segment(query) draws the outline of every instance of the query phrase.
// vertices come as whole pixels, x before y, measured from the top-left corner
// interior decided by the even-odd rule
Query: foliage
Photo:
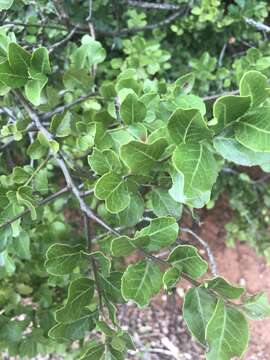
[[[1,154],[0,273],[1,284],[0,347],[8,350],[10,356],[33,357],[37,354],[64,353],[66,359],[124,359],[134,346],[130,334],[122,329],[117,320],[117,308],[130,300],[142,307],[148,305],[153,296],[163,290],[171,294],[182,278],[193,286],[186,292],[183,310],[186,323],[193,336],[206,348],[206,359],[226,360],[244,354],[248,344],[247,318],[261,319],[270,314],[266,294],[254,294],[249,298],[244,290],[215,275],[209,278],[207,261],[201,257],[196,247],[179,243],[179,224],[183,208],[196,209],[211,204],[212,189],[221,180],[228,161],[238,166],[257,166],[269,172],[270,149],[269,106],[269,48],[263,36],[246,20],[263,21],[268,13],[267,3],[260,1],[238,1],[230,5],[223,1],[199,1],[195,6],[188,1],[176,1],[170,5],[127,1],[128,7],[124,9],[121,1],[67,1],[0,1],[0,8],[3,12],[3,25],[0,29]],[[259,49],[242,50],[242,44],[251,41]],[[246,52],[240,59],[232,60],[231,52]],[[234,91],[230,94],[215,95],[232,85]],[[155,10],[146,14],[146,4]],[[211,40],[211,55],[205,42]],[[165,249],[167,254],[166,258],[159,256]]]

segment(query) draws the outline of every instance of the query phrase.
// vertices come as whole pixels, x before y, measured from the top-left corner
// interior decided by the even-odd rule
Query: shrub
[[[92,8],[71,0],[66,7],[57,7],[58,2],[35,2],[30,6],[11,1],[0,1],[1,10],[11,8],[5,15],[4,25],[0,30],[1,150],[1,217],[0,266],[1,288],[0,345],[12,355],[33,357],[37,354],[66,353],[66,358],[95,359],[124,359],[128,350],[134,348],[130,334],[122,330],[117,320],[117,306],[129,300],[144,308],[160,290],[172,293],[183,278],[192,285],[186,293],[183,309],[184,318],[191,333],[206,350],[206,359],[229,359],[244,354],[249,336],[247,318],[261,319],[270,313],[266,295],[261,293],[248,296],[243,288],[232,284],[217,274],[212,265],[213,277],[208,275],[208,262],[200,256],[196,247],[181,243],[178,236],[183,230],[180,221],[183,207],[200,208],[209,203],[213,187],[227,160],[237,165],[258,166],[269,172],[270,151],[269,92],[267,77],[255,68],[237,64],[241,78],[238,90],[226,95],[200,97],[194,94],[223,88],[224,84],[215,71],[216,53],[211,57],[202,49],[202,58],[189,60],[193,71],[175,77],[175,63],[170,51],[170,35],[161,33],[162,19],[157,24],[156,38],[148,38],[143,32],[154,28],[147,25],[152,17],[133,9],[124,11],[123,20],[106,11],[107,1],[101,0]],[[199,30],[194,36],[199,43],[208,32],[208,26],[213,27],[214,34],[222,28],[226,37],[228,23],[239,34],[239,27],[245,27],[244,35],[257,40],[260,35],[244,21],[238,25],[239,17],[244,15],[248,8],[232,5],[220,10],[220,1],[202,1],[200,6],[176,5],[180,16],[187,12],[182,25],[176,24],[172,31],[190,41],[185,35],[186,29]],[[261,20],[267,15],[266,4],[251,1],[252,6],[249,11]],[[114,36],[102,42],[96,40],[92,20],[92,11],[99,15],[95,29],[98,37]],[[202,79],[192,94],[195,78],[209,72],[204,83]],[[128,27],[115,31],[110,28],[119,26],[126,20]],[[25,24],[14,20],[19,15],[26,14]],[[228,84],[236,84],[238,74],[233,73]],[[159,256],[165,248],[168,252],[166,258]],[[55,25],[56,16],[60,18],[62,25]],[[137,253],[137,262],[129,256]],[[211,87],[207,82],[218,79]],[[137,6],[137,1],[127,1],[132,5]],[[13,24],[15,31],[11,31],[8,24]],[[115,2],[116,10],[122,2]],[[122,41],[121,34],[129,37]],[[263,70],[267,74],[268,65]],[[80,346],[72,346],[76,341]]]

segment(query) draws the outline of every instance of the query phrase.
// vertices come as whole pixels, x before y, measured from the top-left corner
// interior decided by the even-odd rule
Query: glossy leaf
[[[220,299],[217,304],[214,312],[206,328],[206,337],[209,347],[209,351],[206,355],[207,360],[229,360],[235,356],[241,357],[246,350],[249,337],[248,325],[243,313],[228,305],[225,305],[224,301]]]
[[[189,245],[179,245],[173,249],[168,258],[167,261],[180,270],[193,278],[197,278],[203,275],[207,271],[208,267],[208,263],[204,260],[200,256],[197,249],[193,246]]]
[[[120,156],[123,161],[127,165],[131,172],[137,175],[147,175],[153,168],[157,164],[157,160],[159,160],[165,149],[167,144],[163,139],[160,139],[151,144],[147,144],[137,141],[131,141],[126,144],[121,146],[120,152]]]
[[[12,42],[10,42],[8,48],[8,59],[10,66],[12,70],[15,74],[19,74],[25,77],[29,76],[28,75],[28,69],[30,65],[31,54],[23,48],[17,44]]]
[[[55,317],[58,323],[70,323],[83,317],[85,312],[85,307],[90,304],[90,302],[94,294],[94,284],[93,280],[86,278],[80,278],[72,281],[69,286],[67,301],[64,307],[56,311]]]
[[[179,145],[183,143],[196,143],[202,140],[209,139],[211,138],[211,132],[207,126],[207,124],[203,117],[201,113],[198,109],[185,109],[179,108],[170,116],[168,124],[168,130],[171,137],[176,144]]]
[[[160,270],[158,266],[150,261],[146,260],[138,263],[134,265],[129,265],[125,271],[122,278],[122,291],[123,297],[127,300],[133,300],[138,306],[142,307],[148,304],[152,296],[159,292],[161,288],[162,284],[162,275]]]
[[[240,89],[240,95],[243,96],[251,96],[251,105],[254,107],[259,105],[265,101],[268,96],[268,90],[267,90],[269,87],[266,76],[257,71],[250,71],[246,73],[245,73],[241,80],[239,85]]]
[[[183,313],[184,319],[187,325],[190,332],[202,345],[207,346],[206,335],[206,328],[216,308],[217,300],[211,293],[204,289],[200,287],[195,287],[190,289],[189,289],[185,296],[183,308]]]
[[[171,267],[164,272],[162,280],[163,282],[164,289],[169,292],[173,290],[176,286],[177,284],[180,280],[181,276],[181,272],[178,268],[174,267]]]
[[[107,173],[100,178],[96,184],[94,191],[95,191],[95,195],[98,199],[105,200],[106,206],[109,212],[114,213],[118,213],[122,211],[127,208],[130,202],[130,196],[125,182],[120,176],[110,172],[111,173]]]
[[[146,107],[142,101],[138,99],[137,95],[132,93],[127,95],[121,105],[120,110],[120,114],[122,119],[124,120],[125,124],[131,124],[143,121],[146,115]]]
[[[151,208],[157,217],[158,216],[164,216],[169,215],[174,217],[177,219],[181,218],[182,210],[182,205],[174,200],[166,189],[158,188],[158,187],[153,189],[149,195],[150,204]]]
[[[213,117],[217,120],[217,124],[215,127],[216,132],[218,132],[225,128],[229,124],[234,122],[246,113],[249,109],[251,102],[251,96],[239,96],[227,95],[221,97],[214,103],[213,110]]]
[[[146,247],[150,251],[156,251],[168,246],[172,244],[176,239],[178,235],[179,227],[175,219],[171,217],[162,217],[151,220],[149,225],[141,230],[136,232],[136,238],[148,236],[150,240]]]
[[[46,254],[47,259],[45,263],[46,270],[53,275],[66,275],[72,272],[74,268],[78,266],[81,258],[80,250],[80,246],[71,246],[63,244],[59,244],[55,243],[48,250]]]
[[[259,152],[270,152],[270,125],[269,121],[270,111],[270,107],[261,107],[248,113],[241,118],[236,128],[236,139],[244,146],[254,151]]]
[[[205,281],[204,284],[205,288],[213,290],[224,298],[231,299],[238,299],[245,291],[246,290],[242,287],[236,286],[231,284],[227,281],[221,277],[217,277],[210,280]]]
[[[204,196],[205,192],[210,192],[213,185],[216,180],[218,173],[218,165],[211,151],[203,144],[193,143],[195,144],[180,144],[175,150],[172,157],[173,165],[180,175],[179,178],[177,188],[179,201],[192,206],[200,207],[205,204]],[[201,206],[197,205],[198,201]],[[172,195],[171,190],[170,193]]]
[[[267,294],[263,292],[262,292],[255,295],[251,296],[246,299],[241,307],[242,311],[244,312],[247,317],[253,320],[261,320],[265,318],[270,316],[270,305],[269,303]]]
[[[111,249],[113,256],[117,257],[130,255],[134,250],[146,248],[150,241],[150,237],[148,236],[139,236],[133,239],[132,239],[127,236],[122,236],[117,238],[112,241]]]

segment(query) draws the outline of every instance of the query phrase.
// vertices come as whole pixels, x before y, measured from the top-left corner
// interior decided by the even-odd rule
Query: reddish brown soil
[[[261,291],[266,291],[270,300],[270,266],[267,265],[264,258],[259,255],[245,243],[237,243],[236,248],[226,248],[224,239],[226,234],[223,226],[232,215],[226,206],[226,202],[220,202],[218,206],[213,210],[206,213],[203,217],[203,223],[201,227],[200,235],[208,242],[216,258],[219,274],[231,281],[246,286],[248,292],[253,293]],[[244,358],[246,360],[270,360],[270,319],[250,323],[251,332],[249,349]]]
[[[183,300],[183,290],[189,287],[189,283],[181,282],[175,298],[160,294],[152,302],[150,306],[142,310],[133,305],[128,305],[122,314],[123,324],[132,331],[138,341],[135,341],[138,352],[130,355],[127,359],[136,360],[146,359],[151,360],[167,360],[176,358],[182,360],[188,359],[193,360],[203,359],[202,350],[191,338],[182,319],[180,308]],[[225,242],[226,232],[223,226],[232,218],[233,214],[227,205],[226,200],[221,199],[212,211],[202,211],[200,215],[200,225],[191,224],[189,220],[184,220],[184,225],[190,227],[208,243],[216,259],[219,274],[232,282],[246,287],[249,294],[253,294],[260,291],[267,291],[270,300],[270,267],[266,263],[264,258],[257,255],[255,251],[246,243],[237,243],[235,248],[227,248]],[[250,323],[251,332],[249,348],[242,360],[270,360],[270,319]],[[162,339],[167,338],[180,351],[174,356],[164,354],[169,351]],[[188,240],[197,245],[189,236],[182,234],[181,240]],[[200,252],[206,257],[205,251],[201,248]],[[154,351],[162,351],[158,354]]]

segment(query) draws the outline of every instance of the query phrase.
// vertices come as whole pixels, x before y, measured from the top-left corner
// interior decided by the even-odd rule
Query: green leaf
[[[30,69],[29,72],[30,72],[30,76],[34,79],[40,79],[40,74],[45,75],[50,73],[51,71],[48,51],[45,47],[41,47],[37,49],[32,53]]]
[[[180,219],[182,214],[182,205],[178,202],[175,201],[171,196],[167,190],[160,188],[157,187],[152,190],[149,195],[150,205],[151,209],[152,209],[156,216],[165,216],[169,215],[175,217],[176,219]]]
[[[204,260],[200,256],[197,249],[193,246],[189,245],[179,245],[173,249],[168,258],[167,261],[180,270],[188,275],[193,278],[197,278],[203,275],[207,271],[208,267],[208,263]]]
[[[0,8],[1,12],[3,10],[8,10],[12,5],[14,1],[15,0],[0,0]]]
[[[129,205],[130,201],[130,196],[125,182],[122,177],[111,172],[102,176],[97,182],[95,186],[94,192],[96,197],[101,200],[105,200],[106,207],[109,212],[114,213],[118,213],[125,209]]]
[[[157,160],[161,157],[167,145],[167,141],[160,139],[150,144],[146,144],[142,142],[138,141],[131,141],[126,144],[121,146],[120,151],[120,157],[128,167],[133,174],[140,175],[147,175],[153,168],[157,164]]]
[[[32,144],[31,143],[27,150],[27,154],[34,160],[37,160],[43,157],[48,153],[48,149],[47,148],[40,144],[39,140],[35,139]]]
[[[206,108],[203,99],[195,95],[194,95],[188,94],[190,95],[181,95],[175,98],[174,99],[170,104],[169,102],[169,111],[173,111],[180,107],[180,108],[185,109],[191,109],[189,108],[197,109],[204,115],[206,112]]]
[[[162,275],[160,270],[158,266],[151,261],[145,260],[133,265],[129,265],[125,271],[122,278],[122,293],[125,300],[133,300],[140,308],[148,304],[152,296],[159,292],[161,288],[162,284]]]
[[[93,253],[87,253],[83,251],[81,251],[81,254],[87,258],[89,263],[89,259],[93,259],[95,262],[97,270],[100,274],[101,272],[104,277],[108,277],[110,275],[111,263],[110,259],[104,255],[101,251],[91,252]]]
[[[67,301],[64,307],[56,311],[55,316],[57,322],[62,323],[71,323],[83,317],[85,312],[85,307],[89,305],[94,294],[94,281],[90,279],[86,278],[81,278],[74,280],[70,283],[68,291],[68,296]]]
[[[73,341],[82,339],[85,337],[85,333],[91,331],[95,328],[95,321],[96,313],[92,313],[88,310],[86,310],[84,315],[79,319],[69,323],[60,323],[51,328],[48,334],[49,337],[55,340],[61,340],[66,341],[64,340]]]
[[[75,68],[85,68],[89,69],[92,66],[100,63],[104,61],[106,56],[106,52],[105,50],[100,43],[101,42],[96,41],[91,37],[89,35],[85,35],[82,39],[82,45],[73,53],[71,57],[72,61],[74,64]]]
[[[227,95],[219,98],[214,104],[213,109],[213,113],[214,117],[217,121],[217,125],[214,128],[216,132],[220,131],[229,124],[235,121],[246,113],[249,109],[251,102],[251,96],[239,96]]]
[[[210,192],[212,187],[216,180],[218,173],[218,165],[212,153],[206,145],[197,143],[192,144],[181,144],[174,151],[172,159],[173,165],[180,175],[177,180],[177,189],[178,195],[177,199],[171,194],[175,191],[170,189],[170,193],[174,199],[195,207],[202,207],[206,201],[205,193]]]
[[[245,73],[241,80],[239,85],[240,91],[240,95],[243,96],[251,96],[251,106],[254,107],[259,105],[264,102],[267,98],[269,93],[268,87],[269,89],[269,87],[266,76],[257,71],[247,71],[249,72]]]
[[[132,93],[127,95],[122,103],[121,102],[120,113],[121,117],[127,125],[132,124],[137,122],[141,122],[145,119],[146,113],[146,107],[144,103],[138,99],[138,96],[134,93]]]
[[[10,66],[8,62],[9,61],[5,61],[1,63],[0,64],[0,81],[10,88],[17,88],[21,87],[26,84],[27,80],[27,76],[25,75],[15,73]]]
[[[212,134],[208,127],[206,122],[203,117],[201,113],[198,109],[186,109],[178,108],[174,112],[169,119],[168,126],[168,130],[171,137],[176,144],[179,145],[183,143],[196,143],[202,140],[211,138]]]
[[[214,146],[216,150],[221,156],[227,160],[239,165],[246,166],[254,166],[258,165],[262,167],[270,163],[270,155],[269,153],[254,151],[244,146],[234,139],[234,135],[229,132],[225,132],[227,133],[222,133],[218,136],[214,138]]]
[[[157,251],[174,243],[178,235],[179,227],[175,219],[171,217],[162,217],[151,220],[150,225],[135,233],[136,238],[148,236],[150,239],[150,241],[146,248],[150,251]]]
[[[28,171],[25,170],[21,167],[15,166],[17,167],[14,167],[12,174],[13,181],[16,183],[20,184],[25,183],[28,179],[30,175]]]
[[[248,113],[241,118],[237,125],[235,135],[237,140],[244,146],[254,151],[265,152],[270,152],[270,124],[269,120],[270,112],[270,106],[264,106],[256,109]]]
[[[56,244],[51,245],[47,251],[46,256],[46,260],[45,265],[47,272],[53,275],[66,275],[71,273],[74,269],[74,268],[78,266],[81,258],[80,250],[80,246],[71,246],[63,244],[56,243]]]
[[[238,286],[232,285],[222,277],[217,277],[215,278],[210,280],[206,280],[204,283],[205,288],[213,290],[220,295],[225,298],[230,299],[238,299],[245,292],[244,288]]]
[[[174,86],[173,93],[174,97],[176,97],[183,94],[185,95],[189,93],[192,89],[194,85],[195,79],[195,77],[194,73],[189,73],[182,76],[178,79],[175,81]]]
[[[86,353],[79,359],[82,360],[124,360],[124,354],[121,352],[111,347],[113,346],[106,346],[102,344],[91,347],[91,348],[86,351]]]
[[[244,315],[233,307],[226,305],[221,298],[217,303],[215,311],[206,328],[206,339],[210,349],[206,356],[207,360],[229,360],[236,356],[241,357],[247,348],[249,336],[248,324]]]
[[[96,148],[94,148],[93,153],[89,156],[88,157],[88,161],[90,168],[96,172],[96,173],[100,175],[104,175],[105,173],[112,172],[120,173],[122,168],[122,165],[117,155],[114,151],[110,149],[104,150],[102,151]]]
[[[269,303],[267,294],[263,292],[262,292],[255,295],[251,296],[246,299],[245,299],[244,303],[241,307],[242,311],[244,312],[246,316],[252,320],[261,320],[265,318],[270,317],[270,305]]]
[[[144,248],[148,245],[150,241],[150,237],[148,236],[140,236],[133,239],[127,236],[120,236],[112,241],[111,247],[112,255],[118,257],[130,255],[134,250],[139,249],[143,249]]]
[[[180,280],[181,276],[181,272],[178,268],[174,267],[170,267],[172,268],[167,269],[163,275],[162,281],[163,283],[164,289],[169,292],[173,290],[176,286],[177,284]]]
[[[11,68],[14,73],[22,75],[23,77],[27,77],[28,75],[28,69],[30,65],[31,54],[27,51],[17,44],[13,42],[10,42],[8,46],[8,60]]]
[[[206,327],[214,312],[216,307],[217,299],[206,290],[200,287],[196,287],[188,290],[185,296],[183,308],[183,316],[188,328],[191,333],[202,345],[207,346],[206,337]]]
[[[144,203],[143,199],[141,195],[137,193],[132,193],[134,194],[130,194],[130,202],[127,208],[125,209],[121,212],[117,214],[117,216],[119,220],[119,224],[122,226],[130,227],[134,226],[139,222],[143,215],[144,211]]]
[[[28,81],[25,87],[25,94],[27,98],[30,102],[36,106],[39,106],[41,103],[41,94],[43,89],[47,83],[48,79],[46,76],[44,76],[40,79],[36,80],[37,79],[32,79]]]
[[[94,346],[90,348],[84,353],[80,359],[81,360],[104,360],[105,345],[104,344],[100,344],[95,346]]]
[[[66,137],[71,134],[71,127],[72,115],[70,112],[66,112],[63,114],[57,114],[53,116],[50,129],[52,133],[53,133],[58,137]]]
[[[16,193],[17,200],[19,204],[27,207],[30,211],[32,220],[36,220],[37,216],[35,206],[35,200],[32,193],[33,191],[33,189],[31,187],[27,186],[21,186],[23,187],[19,187]]]
[[[114,271],[112,271],[109,277],[104,277],[101,273],[99,278],[100,284],[100,286],[106,298],[114,303],[123,303],[124,301],[121,291],[121,283],[122,275],[124,275],[120,272]]]
[[[64,73],[63,80],[64,85],[67,89],[71,90],[78,89],[82,89],[86,91],[90,91],[92,84],[93,86],[93,79],[89,74],[89,73],[86,69],[82,69],[70,68]]]
[[[21,231],[19,235],[19,238],[14,238],[13,241],[12,248],[17,257],[27,260],[31,259],[30,242],[30,238],[27,232],[25,231]]]

